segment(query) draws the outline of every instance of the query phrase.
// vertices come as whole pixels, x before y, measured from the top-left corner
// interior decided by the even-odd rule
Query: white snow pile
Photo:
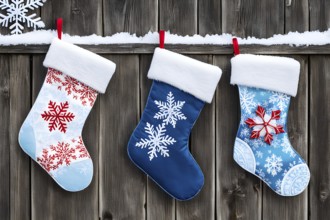
[[[300,33],[294,31],[284,35],[278,34],[268,38],[257,38],[255,37],[237,38],[240,45],[247,44],[274,45],[281,45],[285,44],[297,46],[314,45],[321,45],[330,44],[330,29],[323,32],[315,31]],[[150,32],[143,36],[139,37],[134,34],[132,34],[125,32],[117,33],[111,36],[102,37],[94,34],[89,36],[71,36],[67,34],[63,34],[62,40],[76,44],[87,44],[91,45],[108,44],[159,44],[159,37],[158,32]],[[31,44],[35,45],[44,44],[50,44],[52,39],[58,35],[55,30],[39,30],[16,35],[0,35],[0,45],[24,45]],[[184,36],[180,36],[166,31],[165,38],[165,44],[199,44],[222,45],[227,45],[231,44],[233,35],[229,34],[213,35],[200,36],[202,35]]]

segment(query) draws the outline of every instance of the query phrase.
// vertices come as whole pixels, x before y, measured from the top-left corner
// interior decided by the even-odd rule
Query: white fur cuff
[[[210,103],[214,95],[215,90],[220,79],[222,72],[219,67],[202,62],[177,53],[172,52],[165,49],[156,48],[153,57],[152,62],[148,74],[148,78],[164,82],[180,89],[206,102]]]
[[[292,96],[296,96],[298,86],[300,70],[300,63],[292,58],[269,56],[256,55],[246,54],[240,54],[231,59],[232,70],[231,79],[231,84],[243,85],[253,87],[265,89],[284,93]]]
[[[114,63],[96,54],[79,47],[72,44],[67,43],[61,40],[55,39],[54,38],[44,61],[44,66],[56,69],[70,76],[91,87],[100,93],[104,93],[111,78],[114,73],[116,66]]]

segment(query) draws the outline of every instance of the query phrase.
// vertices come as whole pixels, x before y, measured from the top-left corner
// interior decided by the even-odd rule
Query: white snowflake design
[[[141,138],[140,141],[135,144],[136,147],[140,147],[141,149],[149,147],[148,148],[149,159],[150,161],[155,158],[153,157],[158,157],[157,153],[159,153],[164,157],[169,157],[169,149],[166,147],[172,145],[177,141],[175,139],[167,135],[165,135],[166,130],[165,127],[165,123],[163,123],[159,125],[154,130],[154,126],[148,123],[146,123],[145,131],[148,135],[148,139],[145,139]]]
[[[0,0],[0,9],[6,11],[6,14],[0,14],[0,25],[3,27],[7,27],[11,30],[11,34],[21,34],[24,28],[24,24],[26,23],[28,28],[32,27],[32,28],[36,29],[37,28],[42,28],[46,25],[42,22],[40,17],[36,17],[35,13],[27,15],[28,10],[33,10],[41,7],[46,0],[28,0],[24,3],[25,0]]]
[[[293,150],[289,141],[287,138],[284,138],[281,144],[282,149],[282,153],[283,152],[287,154],[289,154],[290,157],[295,158],[296,156],[296,154],[294,150]]]
[[[277,121],[281,124],[286,124],[287,117],[287,113],[286,112],[282,112],[282,117]]]
[[[263,158],[263,153],[260,151],[256,151],[256,156],[259,158]]]
[[[270,180],[271,179],[265,178],[263,180],[266,184],[270,186],[272,183]]]
[[[277,193],[280,193],[281,191],[282,180],[280,179],[278,179],[275,183],[275,188]]]
[[[278,135],[275,135],[273,140],[272,142],[272,146],[275,150],[276,149],[280,147],[282,142],[282,138],[277,136]]]
[[[246,127],[244,128],[240,131],[240,135],[243,136],[248,136],[250,134],[250,130]]]
[[[163,119],[163,123],[167,124],[165,125],[171,124],[175,129],[176,123],[179,120],[186,120],[186,116],[181,112],[181,110],[186,101],[179,101],[175,102],[175,99],[172,92],[170,91],[167,96],[167,102],[158,101],[154,101],[154,102],[157,106],[159,108],[159,112],[156,113],[154,117],[156,119]]]
[[[282,165],[283,167],[282,158],[280,157],[278,157],[274,154],[271,155],[273,156],[266,158],[266,165],[265,163],[264,167],[267,168],[267,173],[271,174],[273,176],[277,176],[275,175],[279,174],[277,173],[282,171]]]
[[[305,162],[301,160],[303,159],[299,158],[298,159],[297,161],[293,161],[289,163],[289,165],[288,169],[289,169],[299,164],[301,164]]]
[[[262,178],[266,177],[265,176],[265,174],[261,168],[256,170],[256,174],[258,175]]]
[[[82,175],[87,175],[90,171],[92,169],[89,165],[83,164],[77,169],[79,169],[79,173],[84,174]]]
[[[252,110],[258,105],[256,104],[258,103],[254,102],[255,93],[254,95],[251,91],[250,93],[246,87],[241,87],[239,94],[240,97],[240,101],[242,109],[246,111],[246,113],[251,114]]]
[[[248,114],[244,114],[244,112],[241,112],[241,116],[240,125],[245,125],[246,123],[245,124],[245,119],[249,117],[249,115]]]
[[[263,146],[264,144],[263,140],[261,139],[252,139],[246,138],[246,142],[249,142],[251,145],[253,150],[259,149],[258,148]]]
[[[287,95],[283,93],[277,92],[272,92],[272,94],[269,99],[269,102],[273,104],[276,104],[278,108],[282,111],[284,111],[284,110],[287,106],[289,102],[290,96]]]

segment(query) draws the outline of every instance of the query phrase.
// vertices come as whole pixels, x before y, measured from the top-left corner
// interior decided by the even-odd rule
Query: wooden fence
[[[308,190],[296,197],[286,198],[278,196],[255,177],[242,170],[233,160],[233,146],[238,126],[240,113],[237,88],[229,84],[232,50],[230,46],[178,45],[165,45],[168,49],[186,54],[199,60],[220,66],[224,72],[212,104],[205,106],[192,131],[190,149],[205,174],[205,186],[197,197],[188,202],[178,202],[167,195],[129,161],[126,151],[126,146],[143,110],[151,83],[146,77],[155,45],[88,45],[84,47],[116,62],[117,70],[105,94],[100,95],[84,127],[83,137],[94,163],[94,177],[90,186],[82,192],[70,193],[63,190],[34,162],[20,148],[17,141],[18,132],[38,93],[47,70],[41,65],[49,46],[32,45],[0,47],[0,219],[65,220],[124,219],[131,220],[199,219],[203,220],[224,219],[270,220],[274,219],[321,220],[329,219],[330,209],[330,45],[303,47],[250,45],[241,47],[241,53],[274,54],[292,57],[302,63],[298,95],[292,99],[288,122],[289,135],[295,149],[308,161],[311,171],[311,180]],[[48,29],[54,28],[55,18],[64,17],[64,32],[71,34],[88,35],[94,33],[101,35],[110,35],[117,32],[126,31],[140,35],[152,30],[165,29],[178,34],[193,34],[232,33],[243,37],[247,36],[266,37],[290,31],[324,30],[330,27],[330,3],[326,0],[130,0],[48,0],[39,12]],[[0,33],[8,32],[1,27]]]

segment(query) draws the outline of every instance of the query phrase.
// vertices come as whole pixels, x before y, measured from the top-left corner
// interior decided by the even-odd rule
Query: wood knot
[[[5,87],[0,87],[0,93],[5,97],[9,97],[9,87],[7,86],[3,86]]]
[[[243,189],[239,184],[237,184],[232,188],[234,189],[229,189],[227,190],[227,194],[232,195],[234,195],[236,197],[243,198],[247,195],[246,194]]]
[[[112,220],[113,218],[112,214],[109,212],[104,212],[102,218],[104,220]]]
[[[73,14],[81,14],[81,10],[78,8],[72,8],[71,10]]]
[[[328,199],[329,195],[329,190],[324,190],[320,191],[320,192],[319,196],[321,201],[324,202]]]

